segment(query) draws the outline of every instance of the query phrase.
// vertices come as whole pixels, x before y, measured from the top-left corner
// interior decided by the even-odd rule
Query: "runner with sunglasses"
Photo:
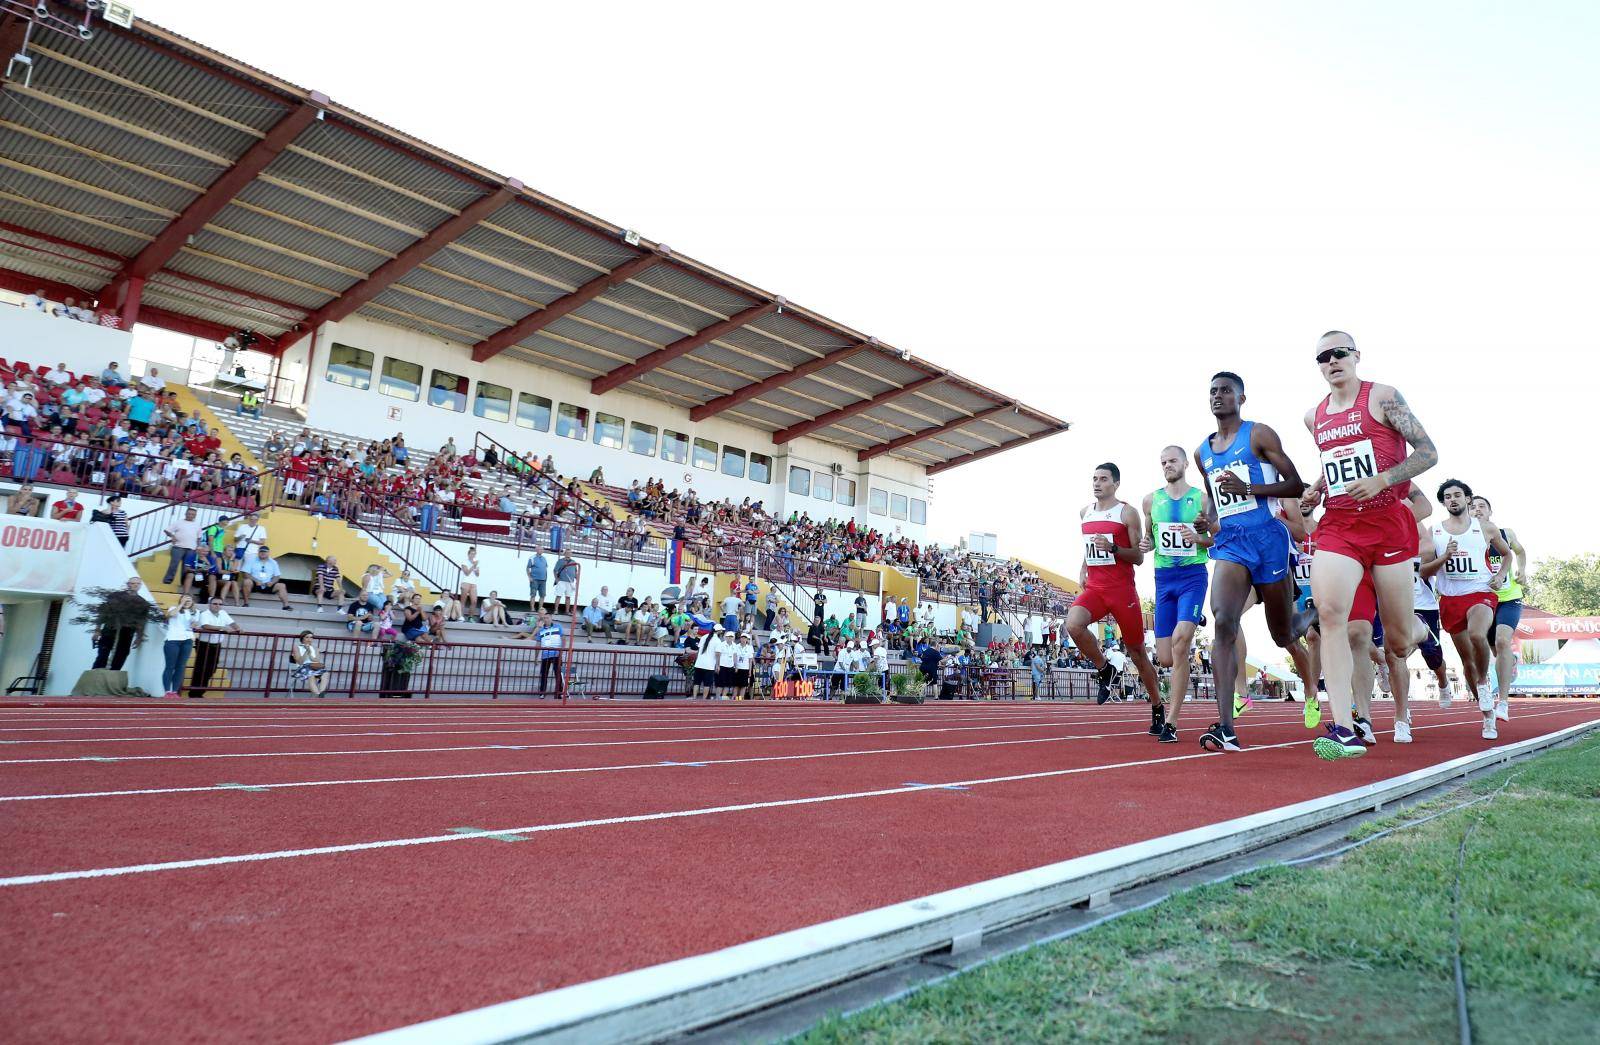
[[[1394,387],[1363,380],[1356,374],[1360,355],[1350,334],[1329,330],[1317,342],[1315,358],[1330,393],[1304,416],[1305,425],[1317,443],[1323,472],[1302,501],[1313,505],[1322,499],[1325,511],[1318,525],[1311,571],[1312,593],[1324,637],[1321,659],[1333,721],[1314,743],[1316,754],[1327,761],[1364,755],[1366,747],[1355,733],[1352,709],[1352,654],[1348,643],[1331,639],[1346,634],[1352,602],[1364,575],[1370,574],[1379,614],[1392,621],[1409,619],[1414,615],[1412,558],[1418,553],[1417,520],[1406,500],[1410,480],[1437,464],[1437,449],[1401,393]],[[1412,650],[1411,628],[1390,628],[1384,638],[1387,651],[1403,662]]]

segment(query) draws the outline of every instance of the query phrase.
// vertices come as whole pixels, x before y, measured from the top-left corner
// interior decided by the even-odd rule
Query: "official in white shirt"
[[[218,665],[223,642],[227,634],[238,634],[241,630],[224,608],[221,598],[211,598],[207,607],[196,616],[194,624],[198,634],[193,675],[188,695],[192,699],[203,698],[209,683]]]

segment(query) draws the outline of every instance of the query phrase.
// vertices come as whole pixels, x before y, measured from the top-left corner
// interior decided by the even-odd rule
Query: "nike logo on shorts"
[[[1404,550],[1397,552],[1387,552],[1383,553],[1383,558],[1387,560],[1392,561],[1407,554]]]

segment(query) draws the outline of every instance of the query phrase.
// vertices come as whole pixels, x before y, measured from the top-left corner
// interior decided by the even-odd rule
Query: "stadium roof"
[[[245,327],[266,335],[268,351],[280,352],[324,323],[356,315],[472,346],[479,362],[502,354],[589,380],[596,395],[618,388],[684,406],[697,421],[720,413],[771,433],[779,443],[806,434],[857,450],[861,461],[887,453],[938,471],[1066,430],[1068,423],[607,222],[146,21],[125,30],[96,20],[92,40],[33,26],[31,81],[0,84],[0,284],[15,291],[86,292],[127,318],[215,339]],[[26,23],[0,3],[0,58],[20,50]],[[81,21],[82,4],[52,4]]]

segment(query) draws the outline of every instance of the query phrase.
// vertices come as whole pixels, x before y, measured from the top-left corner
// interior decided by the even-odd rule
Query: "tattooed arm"
[[[1360,501],[1376,496],[1382,488],[1404,483],[1432,468],[1438,462],[1438,453],[1431,439],[1401,393],[1390,385],[1374,385],[1369,394],[1370,401],[1376,403],[1375,419],[1395,429],[1411,447],[1412,451],[1407,457],[1372,480],[1361,480],[1349,487],[1347,492]],[[1357,488],[1368,484],[1373,487],[1370,491]]]

